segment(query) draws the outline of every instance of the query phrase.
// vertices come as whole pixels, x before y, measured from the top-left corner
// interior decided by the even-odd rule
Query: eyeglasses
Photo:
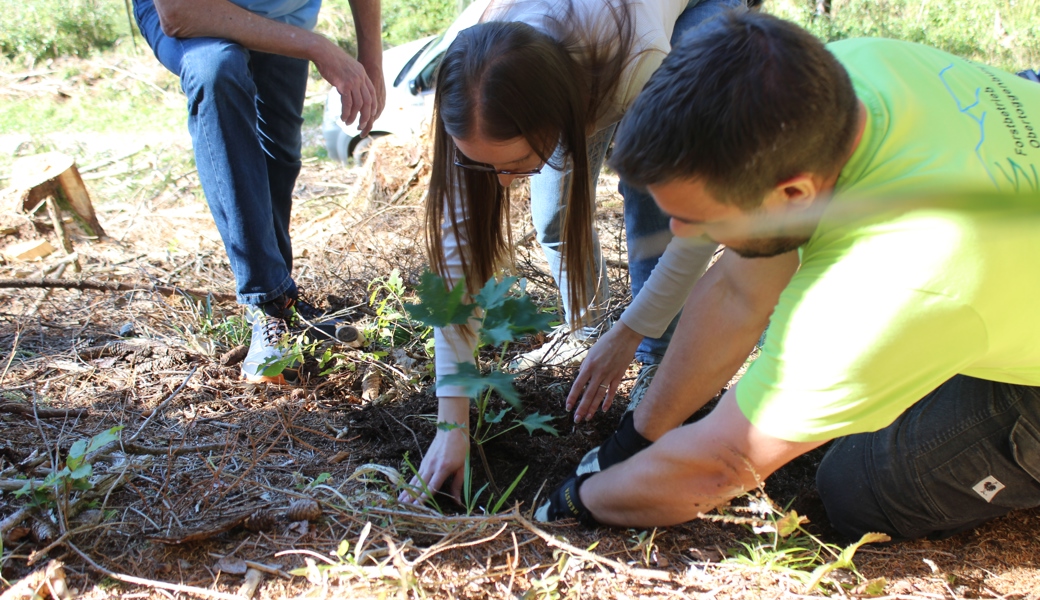
[[[466,169],[480,172],[493,173],[500,175],[519,177],[524,177],[536,175],[540,173],[544,165],[541,165],[534,169],[520,170],[515,170],[497,169],[491,165],[480,163],[468,162],[467,158],[460,154],[458,148],[454,147],[454,165]]]

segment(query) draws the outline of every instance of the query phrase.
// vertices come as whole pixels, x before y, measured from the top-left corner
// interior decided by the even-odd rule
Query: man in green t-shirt
[[[619,126],[611,164],[624,178],[647,187],[681,236],[705,235],[728,249],[697,285],[688,300],[675,339],[646,398],[622,425],[537,512],[544,519],[574,516],[607,524],[650,526],[683,522],[751,488],[788,461],[835,438],[817,474],[819,491],[834,527],[851,537],[878,530],[899,539],[954,533],[1017,508],[1040,506],[1040,268],[1040,85],[915,43],[876,39],[850,40],[824,46],[802,29],[766,14],[731,14],[674,48]],[[691,426],[680,425],[724,386],[769,325],[761,355],[707,417]]]

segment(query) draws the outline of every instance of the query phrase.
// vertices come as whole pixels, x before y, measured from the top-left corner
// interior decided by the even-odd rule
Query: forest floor
[[[619,418],[636,371],[631,371],[613,408],[587,424],[573,426],[562,406],[575,369],[537,369],[518,374],[523,411],[552,415],[559,435],[515,429],[484,445],[496,494],[525,472],[499,514],[487,514],[487,495],[475,499],[471,511],[443,500],[438,509],[397,504],[397,479],[410,477],[435,433],[436,404],[424,330],[402,315],[425,267],[422,203],[431,159],[422,140],[380,139],[362,166],[347,166],[308,157],[298,182],[292,229],[296,278],[306,299],[357,324],[370,338],[362,349],[323,345],[306,361],[299,384],[285,388],[242,383],[234,350],[249,342],[226,256],[201,193],[184,130],[144,130],[109,135],[99,131],[27,136],[12,130],[0,132],[0,167],[9,172],[15,157],[53,149],[76,157],[107,236],[93,240],[69,224],[79,268],[60,250],[33,263],[3,259],[0,277],[4,282],[47,279],[133,284],[137,291],[0,287],[0,526],[3,536],[0,589],[18,598],[33,583],[64,581],[77,598],[244,597],[243,581],[262,578],[254,597],[563,598],[746,598],[811,596],[913,598],[1040,598],[1040,510],[1020,511],[945,540],[863,546],[855,553],[854,568],[834,569],[810,590],[813,569],[834,562],[846,543],[829,528],[813,483],[822,448],[774,473],[755,496],[772,500],[773,514],[746,524],[748,499],[682,526],[644,530],[534,524],[530,517],[537,498],[569,475],[582,455],[609,435]],[[71,79],[67,62],[35,72],[7,72],[0,95],[21,102],[69,102],[101,85],[156,89],[161,101],[176,104],[177,86],[143,56],[112,65],[78,64]],[[628,300],[622,210],[613,174],[600,178],[597,223],[610,267],[615,317]],[[518,271],[537,303],[551,310],[558,298],[532,235],[523,187],[516,189],[513,215]],[[17,212],[12,189],[2,194],[3,246],[31,239],[56,240],[49,218]],[[782,539],[761,526],[786,519],[792,510],[810,520]],[[510,346],[510,355],[546,342],[543,335]],[[473,490],[485,485],[489,473],[474,465]]]

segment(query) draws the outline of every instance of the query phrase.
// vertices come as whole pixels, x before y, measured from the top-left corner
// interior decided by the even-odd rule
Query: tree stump
[[[103,238],[106,234],[98,221],[88,193],[72,157],[59,153],[54,152],[21,158],[12,167],[12,187],[21,194],[21,211],[29,213],[35,212],[49,199],[54,200],[53,208],[49,206],[48,210],[66,210],[72,214],[88,235]],[[64,228],[56,226],[60,241],[65,245]],[[60,213],[57,220],[60,224]]]

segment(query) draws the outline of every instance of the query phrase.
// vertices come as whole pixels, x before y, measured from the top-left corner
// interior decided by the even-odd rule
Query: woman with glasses
[[[617,122],[680,35],[704,20],[745,3],[740,0],[492,0],[477,25],[461,32],[445,53],[437,75],[434,114],[434,155],[426,211],[427,242],[432,268],[452,285],[464,279],[471,294],[511,263],[513,239],[509,228],[510,184],[519,177],[530,177],[532,217],[539,240],[559,289],[572,343],[595,337],[602,322],[608,291],[605,265],[594,226],[596,181]],[[708,261],[714,247],[671,239],[667,219],[647,194],[622,184],[633,303],[588,353],[566,403],[576,422],[591,418],[599,407],[606,411],[634,355],[644,366],[639,379],[645,387],[665,351],[681,304]],[[468,447],[469,398],[456,386],[438,385],[438,422],[455,423],[459,428],[440,428],[412,483],[416,489],[438,490],[451,477],[451,494],[458,499]],[[462,326],[435,331],[437,377],[456,372],[458,362],[472,362],[477,336]],[[405,491],[402,501],[414,499]]]

